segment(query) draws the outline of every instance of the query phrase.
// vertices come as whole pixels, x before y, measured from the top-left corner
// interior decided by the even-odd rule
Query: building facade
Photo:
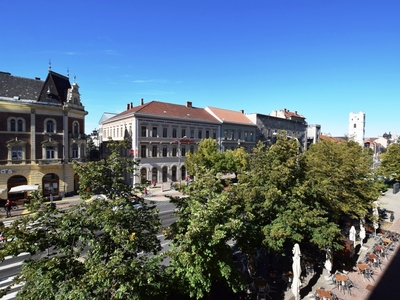
[[[158,184],[185,180],[188,175],[184,164],[187,153],[196,151],[200,141],[205,138],[217,139],[220,134],[219,122],[204,109],[195,107],[189,102],[184,105],[180,105],[156,101],[145,103],[142,98],[139,106],[133,106],[132,103],[127,104],[126,110],[101,122],[98,130],[101,156],[107,156],[107,142],[110,138],[114,140],[122,140],[127,137],[131,142],[131,149],[122,155],[134,157],[139,163],[139,168],[136,174],[127,174],[126,182],[135,185],[146,181]]]
[[[249,153],[255,147],[256,143],[256,138],[257,127],[250,119],[246,117],[243,110],[241,111],[235,111],[226,109],[218,108],[208,106],[204,109],[208,112],[219,121],[220,125],[220,134],[217,138],[217,143],[220,151],[224,152],[224,151],[237,149],[238,147],[242,147]]]
[[[86,112],[80,98],[79,87],[76,83],[70,84],[69,78],[49,70],[47,77],[44,81],[39,78],[32,79],[14,76],[5,72],[0,72],[0,118],[4,121],[0,123],[0,186],[4,191],[0,196],[3,200],[7,198],[14,200],[25,198],[27,193],[11,194],[7,193],[12,187],[26,184],[31,185],[38,185],[44,196],[49,196],[50,194],[62,196],[66,193],[77,191],[78,187],[78,179],[73,170],[73,160],[84,161],[86,156],[86,137],[84,133],[85,119]]]
[[[302,149],[307,149],[307,132],[308,126],[306,121],[304,117],[296,112],[291,112],[286,109],[274,111],[269,115],[266,115],[257,113],[247,114],[246,116],[256,125],[258,129],[258,133],[256,135],[256,140],[262,142],[266,145],[269,146],[275,143],[276,138],[275,137],[276,133],[280,130],[286,131],[287,136],[298,140]]]

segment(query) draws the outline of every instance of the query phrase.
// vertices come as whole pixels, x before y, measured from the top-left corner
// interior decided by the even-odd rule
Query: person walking
[[[12,203],[8,198],[5,205],[6,215],[7,219],[9,217],[11,217]]]

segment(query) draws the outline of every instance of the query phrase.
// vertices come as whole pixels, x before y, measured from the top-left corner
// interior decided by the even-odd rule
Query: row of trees
[[[132,197],[146,205],[138,195],[139,191],[124,184],[124,173],[134,171],[137,162],[119,155],[121,147],[126,147],[127,143],[110,142],[110,156],[103,160],[74,166],[80,180],[80,196],[86,200],[99,190],[106,194],[109,200],[102,199],[91,202],[84,202],[65,211],[55,211],[45,203],[40,195],[28,207],[36,213],[15,221],[5,234],[14,239],[0,250],[0,258],[25,251],[35,254],[50,248],[56,255],[32,259],[25,263],[17,280],[25,283],[18,295],[20,299],[164,299],[175,293],[199,299],[210,292],[215,282],[222,282],[235,291],[243,289],[244,279],[232,259],[232,251],[227,242],[233,241],[244,251],[251,252],[254,248],[265,247],[270,252],[279,255],[296,243],[307,243],[320,250],[341,248],[341,233],[338,224],[343,215],[356,219],[366,216],[380,193],[372,169],[372,155],[354,142],[338,143],[326,141],[313,145],[303,153],[299,153],[297,141],[286,137],[285,132],[280,132],[276,143],[267,149],[261,143],[249,154],[241,148],[220,153],[214,140],[208,139],[201,141],[197,152],[188,154],[186,168],[195,179],[189,186],[181,187],[187,198],[171,198],[177,207],[177,222],[162,231],[171,239],[172,249],[164,253],[157,238],[161,224],[156,210],[136,209],[130,204]],[[226,173],[237,174],[237,183],[221,178]],[[166,267],[161,263],[167,259],[171,262]]]

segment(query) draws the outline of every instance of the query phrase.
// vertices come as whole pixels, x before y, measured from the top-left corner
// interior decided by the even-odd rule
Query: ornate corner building
[[[48,196],[51,194],[61,196],[78,190],[78,179],[73,169],[73,160],[84,162],[86,157],[86,137],[84,130],[86,112],[80,98],[79,87],[75,82],[71,85],[68,77],[50,71],[44,81],[39,78],[32,79],[14,76],[6,72],[0,72],[0,190],[5,190],[0,194],[0,198],[14,200],[27,197],[25,193],[12,194],[7,193],[12,187],[22,185],[38,185],[44,196]]]

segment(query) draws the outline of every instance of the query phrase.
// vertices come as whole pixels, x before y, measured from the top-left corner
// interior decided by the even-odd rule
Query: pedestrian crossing
[[[20,268],[24,260],[28,259],[31,255],[26,252],[20,254],[16,257],[7,256],[4,261],[0,263],[0,276],[5,276],[0,279],[0,289],[3,290],[13,283],[16,275],[20,272]],[[17,294],[21,288],[25,284],[16,284],[11,287],[10,291],[8,291],[6,295],[1,298],[1,300],[6,300],[17,299]]]

